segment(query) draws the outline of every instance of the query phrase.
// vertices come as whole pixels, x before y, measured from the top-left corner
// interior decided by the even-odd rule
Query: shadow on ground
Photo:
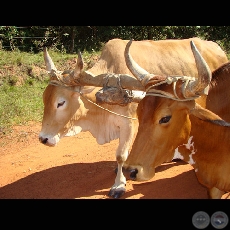
[[[22,179],[0,188],[0,198],[7,199],[63,199],[88,198],[102,196],[106,199],[110,188],[114,183],[115,175],[116,162],[110,161],[100,161],[102,162],[90,163],[76,163],[50,168],[30,175]],[[193,170],[186,172],[174,177],[148,181],[149,182],[137,182],[129,181],[126,183],[131,183],[133,189],[127,189],[127,191],[122,198],[131,198],[137,194],[142,194],[141,199],[147,199],[154,198],[158,199],[195,198],[206,198],[206,190],[197,182]],[[160,166],[156,169],[156,173],[185,163],[181,162],[168,165]]]

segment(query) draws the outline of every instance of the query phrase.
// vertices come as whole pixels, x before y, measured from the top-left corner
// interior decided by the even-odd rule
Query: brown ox
[[[118,84],[117,79],[107,73],[113,73],[119,77],[121,84],[125,89],[128,85],[131,90],[144,90],[143,85],[132,76],[126,74],[132,74],[127,67],[124,56],[125,47],[128,41],[117,39],[109,41],[104,47],[99,60],[92,68],[87,71],[83,71],[83,61],[80,54],[74,71],[58,71],[45,48],[44,53],[44,57],[47,69],[50,74],[50,83],[45,90],[43,96],[44,108],[44,112],[41,131],[39,135],[40,142],[48,146],[56,146],[62,137],[75,135],[82,131],[88,131],[95,137],[98,144],[103,144],[119,138],[119,144],[116,153],[116,157],[118,168],[114,185],[110,188],[109,196],[116,198],[122,196],[125,191],[126,178],[123,174],[122,169],[123,164],[127,158],[135,133],[137,129],[138,121],[134,120],[136,116],[137,103],[144,95],[142,91],[139,98],[137,91],[131,95],[133,102],[124,106],[116,105],[103,105],[104,109],[96,105],[96,100],[95,93],[101,88],[97,87],[86,87],[92,85],[103,87],[106,81],[108,86],[111,84]],[[184,40],[142,41],[133,42],[131,51],[135,59],[139,60],[141,65],[149,71],[161,74],[170,74],[198,76],[193,55],[189,47],[190,38]],[[227,62],[227,58],[225,54],[216,43],[209,41],[205,41],[198,38],[193,38],[196,44],[202,54],[205,58],[212,70]]]
[[[221,119],[222,116],[229,120],[230,113],[229,108],[226,104],[229,100],[230,96],[228,88],[230,81],[230,63],[225,64],[213,72],[213,77],[207,64],[202,57],[193,42],[191,42],[191,47],[195,57],[199,74],[198,80],[192,77],[181,76],[162,76],[153,74],[149,74],[143,69],[138,67],[128,52],[130,43],[127,47],[126,53],[127,63],[137,78],[142,82],[146,89],[146,96],[138,105],[137,111],[139,123],[138,132],[127,160],[124,165],[125,169],[132,169],[131,178],[140,181],[151,179],[155,174],[155,168],[165,162],[178,158],[190,164],[194,168],[198,181],[207,188],[208,194],[208,198],[221,198],[224,193],[230,191],[230,157],[229,153],[230,145],[230,124]],[[206,109],[199,105],[195,99],[209,90],[208,96],[205,95],[206,103]],[[207,107],[212,107],[214,111],[218,111],[221,115],[221,117],[207,109]]]

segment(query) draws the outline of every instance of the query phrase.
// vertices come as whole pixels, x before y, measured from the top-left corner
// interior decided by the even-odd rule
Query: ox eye
[[[59,108],[59,107],[64,105],[65,103],[65,101],[64,101],[60,103],[58,103],[57,108]]]
[[[161,118],[159,122],[159,124],[166,123],[170,121],[171,117],[172,116],[168,116]]]

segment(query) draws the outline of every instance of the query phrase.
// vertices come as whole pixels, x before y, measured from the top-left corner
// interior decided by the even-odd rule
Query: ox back
[[[181,39],[172,39],[153,41],[154,40],[133,41],[130,50],[130,52],[135,61],[144,69],[151,73],[162,75],[180,75],[197,77],[198,75],[195,62],[194,57],[190,48],[190,41],[193,40],[196,46],[212,71],[228,61],[228,59],[225,53],[218,44],[212,41],[203,40],[196,37],[197,38]],[[102,51],[99,61],[89,70],[92,74],[97,75],[104,73],[126,74],[133,75],[127,67],[124,56],[124,53],[128,40],[112,39],[106,43]]]

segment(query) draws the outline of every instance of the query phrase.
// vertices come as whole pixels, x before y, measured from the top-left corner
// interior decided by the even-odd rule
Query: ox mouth
[[[122,170],[123,173],[126,178],[131,180],[136,181],[136,176],[138,172],[138,170],[136,169],[128,169],[123,167]],[[118,168],[117,169],[116,167],[115,172],[117,175]]]
[[[131,169],[130,171],[130,175],[129,176],[131,180],[136,181],[137,179],[137,177],[138,169]]]
[[[138,173],[138,169],[136,168],[131,168],[133,169],[130,168],[128,169],[123,169],[124,174],[126,177],[127,178],[128,178],[133,181],[137,181],[138,180],[137,177]]]
[[[147,181],[153,178],[155,174],[155,168],[150,167],[152,166],[147,167],[139,166],[141,165],[138,165],[134,166],[129,166],[123,167],[123,171],[124,175],[127,175],[126,178],[129,178],[134,181]]]
[[[45,138],[39,137],[39,142],[42,143],[42,144],[47,146],[52,147],[56,146],[56,144],[53,144],[48,142],[48,138]]]

